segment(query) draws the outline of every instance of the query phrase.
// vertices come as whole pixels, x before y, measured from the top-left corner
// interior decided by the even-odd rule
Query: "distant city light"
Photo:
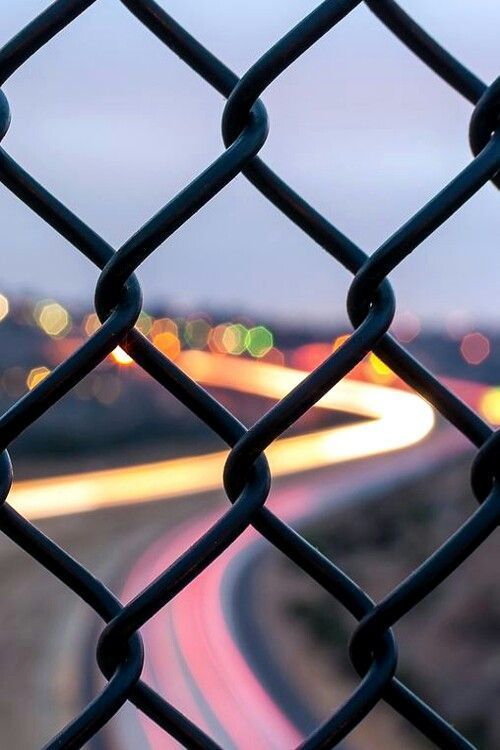
[[[480,402],[479,407],[482,413],[489,423],[496,426],[500,424],[500,387],[488,389],[482,396]]]
[[[3,321],[7,316],[9,312],[9,302],[7,298],[2,294],[0,294],[0,321]]]
[[[386,383],[395,379],[395,373],[378,357],[373,352],[368,356],[369,375],[374,379]]]
[[[44,366],[40,366],[34,368],[30,370],[26,379],[26,385],[28,386],[29,390],[33,390],[36,386],[50,374],[50,370]]]
[[[179,356],[181,349],[179,338],[173,333],[169,330],[154,335],[152,341],[155,347],[171,360],[175,360]]]
[[[126,366],[131,365],[134,361],[128,354],[125,350],[120,347],[116,347],[111,353],[111,356],[116,363],[122,366]]]
[[[246,348],[252,357],[260,358],[262,357],[273,348],[274,343],[273,334],[265,326],[256,326],[247,331],[245,339],[245,344]]]
[[[99,329],[101,325],[100,321],[96,313],[91,313],[85,317],[83,326],[86,334],[89,337]]]
[[[60,304],[52,300],[45,300],[36,304],[34,312],[36,321],[42,330],[47,334],[54,337],[64,336],[71,329],[71,319],[67,310]]]
[[[207,345],[211,327],[205,318],[194,318],[186,320],[184,328],[184,338],[188,346],[193,349],[204,349]]]
[[[462,339],[460,347],[460,351],[465,361],[471,365],[479,365],[490,355],[490,343],[487,337],[478,332],[472,332],[465,335]]]
[[[135,326],[144,336],[148,336],[151,333],[153,324],[153,318],[148,314],[144,311],[141,311],[137,320]]]
[[[344,334],[337,336],[334,340],[332,346],[332,351],[334,352],[338,349],[350,338],[350,334]]]
[[[150,332],[150,336],[153,341],[154,337],[161,333],[169,332],[173,334],[177,337],[178,335],[178,327],[176,322],[169,318],[165,317],[166,318],[159,318],[154,320]]]
[[[224,349],[228,354],[239,355],[245,351],[248,331],[246,327],[239,323],[227,325],[222,335],[222,344]]]
[[[421,324],[419,318],[414,314],[408,311],[403,311],[396,315],[392,326],[392,330],[396,338],[402,343],[410,343],[418,336],[421,331]]]
[[[210,330],[207,343],[210,350],[215,353],[226,353],[226,349],[223,342],[223,337],[226,329],[229,324],[220,324],[214,327]]]

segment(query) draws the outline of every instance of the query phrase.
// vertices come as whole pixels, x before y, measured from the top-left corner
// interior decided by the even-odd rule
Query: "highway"
[[[199,724],[227,750],[275,750],[296,747],[314,724],[311,714],[301,702],[296,690],[275,670],[273,641],[268,642],[255,601],[247,599],[252,571],[259,557],[269,552],[269,547],[252,528],[246,532],[198,578],[142,629],[146,650],[144,677],[160,692]],[[270,507],[289,523],[298,526],[347,502],[368,502],[376,491],[390,488],[410,476],[433,468],[464,449],[464,441],[450,431],[439,431],[430,439],[410,451],[365,462],[360,471],[339,467],[314,479],[302,475],[300,479],[284,483],[272,496]],[[212,513],[178,527],[158,540],[139,558],[127,577],[121,593],[123,600],[129,600],[163,570],[216,519]],[[166,750],[181,747],[176,741],[166,737],[151,721],[128,708],[106,743],[105,748]]]
[[[418,395],[401,390],[345,378],[318,403],[318,407],[365,417],[364,421],[277,440],[266,452],[274,478],[385,453],[413,445],[430,433],[434,424],[433,411]],[[92,511],[102,508],[170,499],[219,489],[227,450],[204,455],[191,456],[135,466],[15,482],[9,500],[18,511],[31,520]],[[257,396],[278,399],[285,395],[306,376],[306,372],[271,364],[196,351],[181,354],[179,362],[184,371],[203,385],[230,389]]]
[[[200,576],[142,629],[146,650],[144,677],[166,697],[208,731],[227,750],[272,750],[299,745],[310,718],[300,718],[300,706],[294,702],[293,690],[286,690],[266,664],[266,646],[255,627],[241,628],[242,601],[238,589],[252,562],[262,552],[263,543],[252,529],[246,532]],[[283,477],[268,503],[284,519],[295,524],[332,509],[336,503],[351,502],[381,486],[440,461],[464,447],[451,430],[436,430],[433,410],[416,394],[400,389],[346,378],[322,399],[317,407],[354,414],[364,420],[278,440],[266,451],[274,477]],[[12,505],[31,519],[49,519],[99,510],[169,500],[221,490],[222,471],[227,451],[133,466],[17,482],[11,496]],[[275,399],[281,398],[308,373],[285,367],[201,352],[184,352],[178,362],[185,371],[202,384]],[[177,523],[137,559],[128,561],[129,572],[121,590],[122,601],[128,601],[152,580],[213,523],[219,512],[201,507],[192,519]],[[129,706],[104,734],[104,746],[110,750],[166,750],[180,746]],[[475,399],[481,391],[466,383],[464,390]]]

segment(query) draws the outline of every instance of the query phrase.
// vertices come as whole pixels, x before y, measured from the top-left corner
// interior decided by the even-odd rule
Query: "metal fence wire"
[[[468,135],[474,158],[461,172],[371,255],[359,248],[257,157],[268,133],[268,117],[260,97],[270,83],[358,5],[360,0],[326,0],[269,49],[240,79],[152,0],[122,0],[123,5],[149,30],[227,100],[221,120],[225,151],[116,251],[0,148],[0,178],[4,185],[100,269],[94,304],[103,325],[76,351],[0,417],[1,489],[0,527],[4,533],[94,609],[106,624],[97,647],[97,660],[106,680],[105,688],[59,734],[45,745],[46,750],[82,748],[128,700],[187,748],[219,748],[208,735],[140,679],[144,653],[138,630],[198,575],[251,524],[258,531],[352,613],[359,623],[350,643],[350,657],[360,679],[354,692],[299,747],[308,750],[336,747],[382,699],[439,748],[473,748],[470,742],[397,678],[397,650],[391,627],[450,575],[493,532],[500,517],[499,457],[500,436],[387,333],[395,312],[395,299],[387,278],[390,272],[490,180],[500,188],[500,78],[488,87],[429,36],[392,0],[365,0],[371,10],[417,57],[474,106]],[[125,607],[87,570],[6,503],[13,477],[7,446],[98,365],[117,345],[121,345],[142,369],[174,395],[230,446],[223,479],[229,507],[210,529]],[[241,172],[282,213],[354,275],[346,303],[354,331],[348,340],[248,430],[216,400],[164,356],[134,326],[142,307],[141,291],[134,272],[155,249]],[[378,604],[341,570],[266,507],[271,478],[263,451],[372,350],[477,447],[470,480],[479,506],[462,527]],[[57,0],[0,50],[0,84],[96,0]],[[5,95],[0,90],[0,141],[9,129],[10,111]]]

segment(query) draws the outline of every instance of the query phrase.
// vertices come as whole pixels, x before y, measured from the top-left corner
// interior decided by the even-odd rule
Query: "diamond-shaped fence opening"
[[[42,379],[0,418],[2,498],[0,529],[100,615],[105,624],[96,656],[107,683],[93,701],[44,747],[52,749],[82,748],[129,700],[166,732],[188,748],[216,748],[218,744],[141,679],[143,652],[138,630],[192,581],[251,525],[353,614],[360,624],[352,636],[350,655],[360,679],[355,691],[300,746],[309,750],[337,746],[382,699],[439,748],[472,748],[470,742],[398,679],[396,643],[390,628],[454,571],[495,530],[500,514],[500,492],[497,479],[497,434],[387,333],[397,305],[386,277],[489,180],[500,187],[499,78],[488,87],[422,30],[393,0],[366,0],[370,9],[419,59],[473,105],[469,136],[473,155],[470,164],[369,256],[312,207],[257,156],[268,135],[268,117],[260,96],[281,73],[334,27],[358,5],[360,0],[326,0],[278,41],[240,79],[152,0],[121,0],[128,11],[227,100],[222,119],[225,150],[120,247],[115,249],[50,193],[5,151],[0,149],[0,179],[8,189],[100,269],[94,304],[103,325],[76,351]],[[7,501],[12,480],[8,445],[86,376],[119,344],[147,374],[181,401],[232,448],[223,473],[229,507],[200,538],[125,607],[99,580],[12,508]],[[341,264],[355,276],[346,301],[354,332],[320,365],[248,430],[133,327],[142,308],[141,290],[133,272],[170,236],[238,175],[243,174],[258,191],[328,253],[334,265]],[[472,469],[472,484],[479,508],[440,548],[380,602],[373,602],[358,585],[265,506],[272,477],[263,451],[372,351],[478,448]],[[93,0],[57,0],[0,50],[0,80],[3,84],[43,46],[93,4]],[[7,134],[11,110],[4,94],[0,92],[0,138]]]

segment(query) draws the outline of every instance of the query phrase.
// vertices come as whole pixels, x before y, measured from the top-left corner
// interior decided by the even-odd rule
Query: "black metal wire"
[[[46,746],[45,750],[82,748],[128,700],[187,748],[216,749],[217,743],[140,679],[144,656],[138,629],[177,595],[251,524],[360,621],[351,641],[351,659],[361,678],[353,693],[300,747],[306,750],[334,747],[354,729],[380,700],[385,700],[439,748],[473,748],[472,744],[396,677],[397,651],[391,627],[453,572],[496,529],[500,516],[499,461],[500,439],[478,415],[432,375],[387,333],[397,304],[387,278],[398,265],[489,180],[500,187],[500,78],[488,87],[426,33],[392,0],[365,0],[367,7],[425,64],[474,105],[469,136],[474,157],[468,166],[369,256],[292,189],[257,156],[268,135],[268,118],[260,97],[270,83],[358,5],[361,0],[325,0],[270,49],[240,79],[152,0],[121,0],[131,13],[227,100],[222,120],[225,149],[218,158],[171,200],[120,248],[116,251],[0,148],[0,178],[5,186],[102,271],[96,284],[95,307],[103,325],[89,340],[0,417],[0,529],[98,613],[106,624],[98,644],[97,659],[107,681],[100,694]],[[13,473],[7,450],[9,444],[101,362],[119,343],[155,381],[173,394],[231,447],[223,476],[230,507],[200,539],[125,607],[87,570],[7,504]],[[142,307],[141,291],[134,273],[142,261],[241,172],[278,209],[354,275],[346,303],[354,329],[348,340],[249,429],[152,345],[134,326]],[[263,451],[372,350],[478,448],[472,471],[472,488],[481,506],[442,546],[380,602],[374,603],[356,583],[265,506],[272,478]],[[0,50],[0,85],[54,36],[93,4],[94,0],[57,0]],[[0,89],[0,141],[5,135],[12,119],[8,102]]]

